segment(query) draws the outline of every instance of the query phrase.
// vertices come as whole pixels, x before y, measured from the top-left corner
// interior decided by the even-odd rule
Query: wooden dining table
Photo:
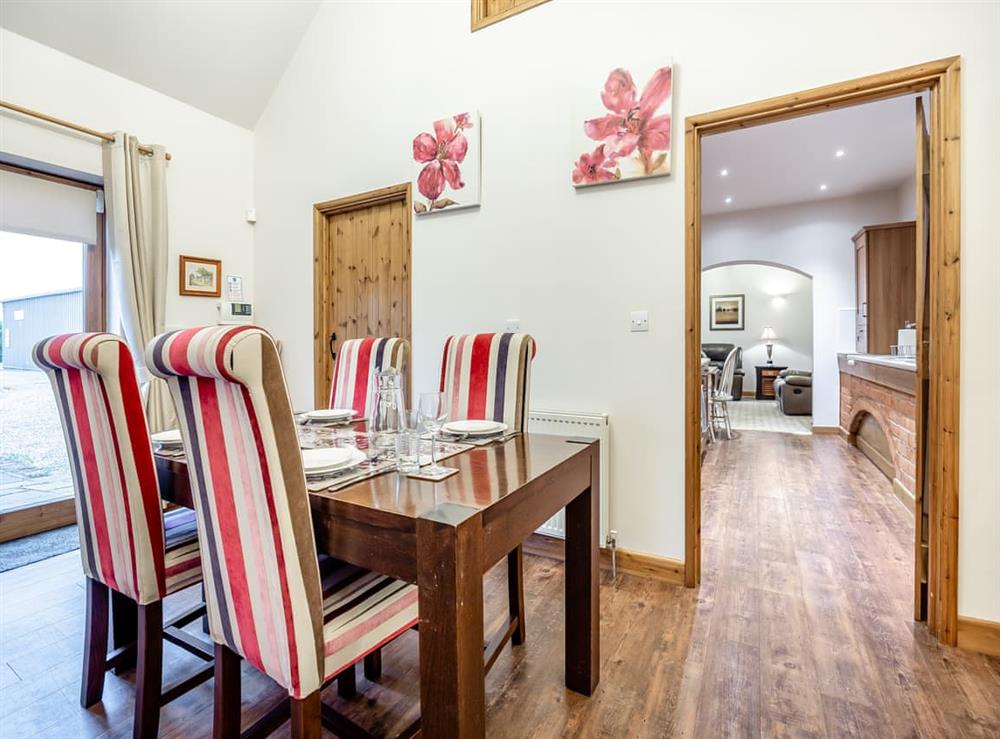
[[[600,461],[598,440],[526,433],[495,444],[471,448],[445,461],[460,472],[442,481],[430,482],[392,472],[364,479],[336,491],[309,492],[318,552],[419,586],[419,657],[422,736],[436,739],[485,737],[485,672],[489,655],[484,646],[483,575],[556,513],[565,507],[565,687],[584,695],[591,695],[599,682],[599,571],[598,549]],[[162,497],[177,505],[193,507],[186,461],[157,455],[157,467]]]

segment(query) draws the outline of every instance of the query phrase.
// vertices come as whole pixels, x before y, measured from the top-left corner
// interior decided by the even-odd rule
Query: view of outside
[[[0,231],[0,399],[0,512],[48,502],[72,496],[73,491],[59,416],[47,377],[32,363],[31,350],[38,340],[55,334],[81,330],[83,319],[82,281],[83,244]]]

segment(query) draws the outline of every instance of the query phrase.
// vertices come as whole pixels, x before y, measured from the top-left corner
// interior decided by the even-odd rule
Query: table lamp
[[[767,355],[767,364],[773,364],[772,358],[773,346],[773,342],[777,337],[777,336],[772,326],[765,326],[763,330],[760,339],[766,341]]]

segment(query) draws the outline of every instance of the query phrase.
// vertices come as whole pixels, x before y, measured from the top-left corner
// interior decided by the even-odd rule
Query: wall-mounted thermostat
[[[219,323],[223,325],[236,324],[248,324],[253,322],[253,310],[252,303],[246,302],[222,301],[219,305],[220,316]]]

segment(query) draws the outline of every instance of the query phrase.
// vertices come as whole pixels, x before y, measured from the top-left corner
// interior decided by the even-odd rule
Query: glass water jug
[[[406,417],[401,375],[397,370],[389,368],[378,372],[372,390],[373,396],[369,405],[368,429],[381,452],[395,452],[397,434],[406,428]]]

